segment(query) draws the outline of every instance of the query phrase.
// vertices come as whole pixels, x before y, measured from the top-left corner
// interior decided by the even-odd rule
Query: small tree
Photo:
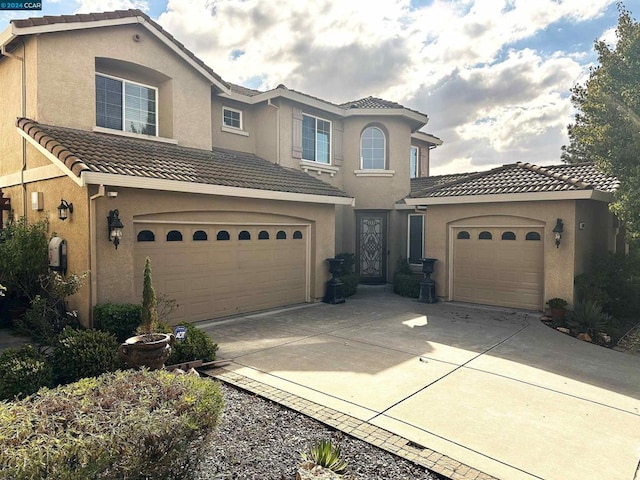
[[[145,266],[143,276],[143,296],[142,301],[141,324],[138,330],[140,334],[150,334],[158,330],[158,322],[157,299],[155,291],[152,282],[151,262],[149,257],[146,257]]]

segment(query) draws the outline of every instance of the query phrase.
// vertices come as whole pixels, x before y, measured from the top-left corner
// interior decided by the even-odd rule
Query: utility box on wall
[[[65,273],[67,268],[67,241],[59,237],[54,237],[50,240],[48,249],[49,257],[49,268],[52,270]]]

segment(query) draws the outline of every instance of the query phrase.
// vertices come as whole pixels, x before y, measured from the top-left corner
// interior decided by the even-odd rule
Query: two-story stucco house
[[[363,283],[391,282],[396,261],[404,256],[417,266],[424,255],[438,258],[435,276],[439,298],[538,309],[552,296],[573,297],[573,275],[585,270],[590,252],[615,247],[615,226],[606,208],[615,184],[589,166],[546,168],[516,164],[481,174],[429,177],[429,154],[442,140],[422,131],[429,117],[388,100],[370,97],[338,105],[281,86],[263,93],[226,82],[148,16],[137,10],[15,20],[0,35],[0,187],[13,216],[26,216],[29,222],[48,217],[51,233],[67,241],[69,271],[90,271],[88,285],[72,300],[84,323],[91,324],[91,307],[99,302],[139,302],[144,259],[151,256],[156,290],[180,304],[172,321],[199,320],[322,299],[328,274],[326,259],[340,252],[354,252]],[[561,248],[555,246],[553,230],[559,217],[565,221]],[[68,206],[65,221],[58,217],[57,206]]]

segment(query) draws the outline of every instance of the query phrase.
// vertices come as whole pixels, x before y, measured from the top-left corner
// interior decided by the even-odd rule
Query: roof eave
[[[440,146],[443,144],[443,140],[430,134],[423,132],[418,131],[411,134],[414,139],[432,144],[436,146]]]
[[[575,190],[556,192],[540,192],[505,194],[471,195],[433,197],[411,198],[405,198],[406,204],[414,206],[425,205],[472,204],[479,203],[494,203],[517,202],[544,201],[573,200],[591,200],[604,202],[608,203],[612,201],[614,197],[612,193],[588,189],[590,190]]]

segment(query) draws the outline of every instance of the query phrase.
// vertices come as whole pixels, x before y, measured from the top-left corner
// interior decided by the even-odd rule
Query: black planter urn
[[[332,275],[332,278],[326,283],[326,295],[323,300],[324,303],[337,304],[345,303],[344,292],[344,284],[337,276],[342,270],[342,265],[345,259],[337,258],[329,258],[325,260],[329,263],[329,271]]]
[[[437,303],[436,290],[436,282],[430,277],[434,270],[434,265],[437,259],[431,258],[422,258],[422,270],[424,277],[420,282],[420,292],[418,301],[424,303]]]

